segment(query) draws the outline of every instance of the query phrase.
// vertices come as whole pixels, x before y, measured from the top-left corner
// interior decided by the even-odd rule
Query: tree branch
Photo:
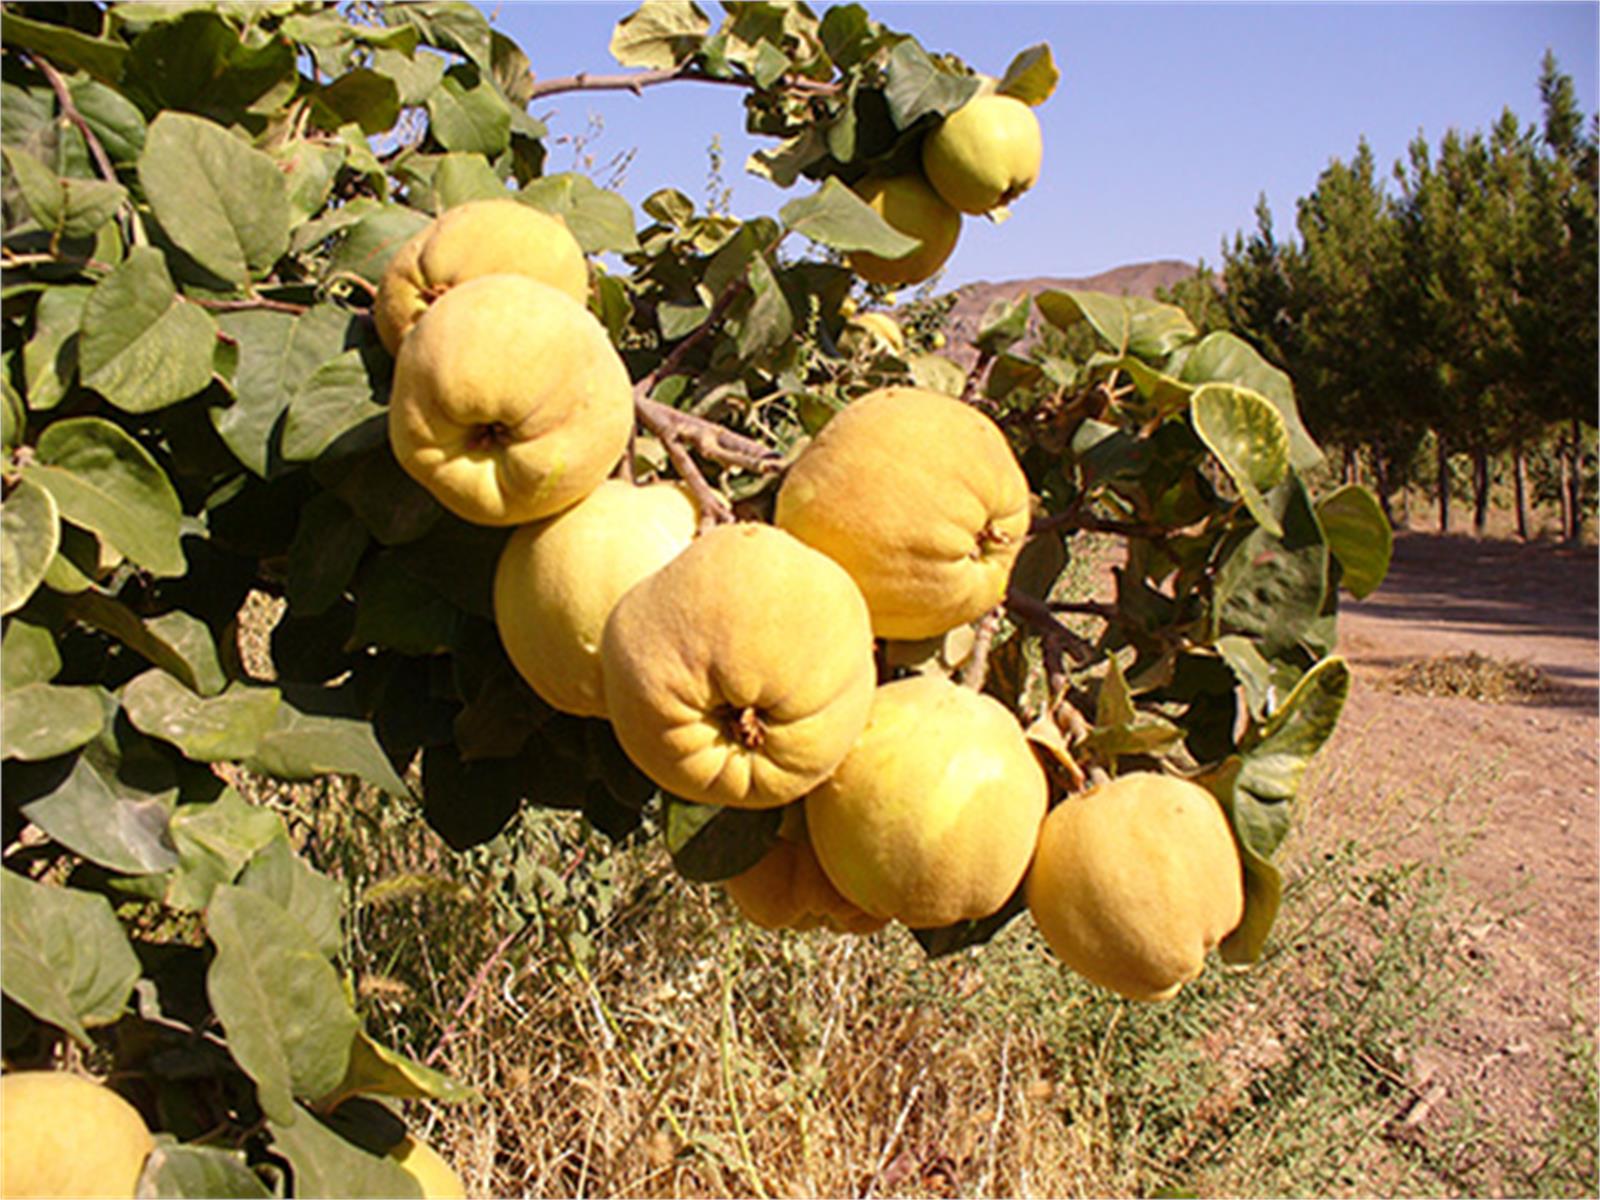
[[[997,606],[979,618],[973,648],[960,674],[960,684],[977,692],[982,690],[986,680],[989,659],[995,637],[998,631],[1004,606]]]
[[[677,67],[635,72],[601,75],[585,72],[535,83],[529,95],[529,101],[551,95],[583,91],[629,91],[638,96],[647,87],[670,82],[698,82],[756,89],[756,82],[747,78],[723,78],[685,64]],[[812,95],[831,95],[841,91],[842,84],[790,76],[782,79],[779,84],[783,89]]]
[[[63,114],[81,133],[101,175],[107,181],[115,183],[120,182],[103,146],[78,109],[63,78],[48,61],[35,54],[30,54],[29,58],[45,77],[55,94]]]
[[[1007,593],[1004,603],[1007,612],[1039,631],[1048,643],[1058,644],[1077,662],[1087,662],[1094,656],[1092,644],[1065,626],[1055,615],[1048,604],[1025,593],[1012,591]]]
[[[1085,512],[1080,505],[1074,505],[1062,512],[1033,519],[1028,532],[1029,537],[1054,530],[1062,530],[1072,532],[1098,532],[1154,539],[1168,536],[1173,530],[1158,525],[1101,518]]]

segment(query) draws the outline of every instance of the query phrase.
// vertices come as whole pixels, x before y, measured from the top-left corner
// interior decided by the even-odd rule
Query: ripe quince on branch
[[[7,1197],[133,1197],[146,1158],[156,1145],[138,1110],[113,1090],[66,1071],[18,1071],[0,1076],[0,1193]]]
[[[663,789],[691,801],[743,808],[772,808],[795,801],[827,776],[847,753],[866,721],[876,681],[872,639],[866,604],[849,576],[833,561],[772,526],[746,523],[719,526],[701,535],[682,553],[622,596],[606,624],[601,647],[606,704],[619,742],[634,763]]]
[[[1046,818],[1026,887],[1029,907],[1049,946],[1067,966],[1102,986],[1134,1000],[1166,1000],[1201,973],[1207,952],[1219,944],[1243,919],[1244,895],[1241,863],[1226,816],[1215,797],[1196,783],[1152,772],[1134,772],[1061,802]]]
[[[588,497],[553,517],[518,528],[503,547],[495,575],[493,599],[496,622],[510,661],[539,696],[556,709],[581,716],[607,717],[600,653],[601,636],[613,606],[624,593],[679,554],[694,538],[699,508],[685,485],[664,481],[639,486],[615,478],[601,483]]]
[[[408,1134],[402,1141],[389,1151],[389,1157],[416,1180],[421,1189],[424,1200],[465,1200],[466,1192],[463,1181],[447,1161],[427,1143]]]
[[[977,618],[1000,602],[1030,524],[1029,483],[1000,429],[985,414],[944,394],[912,387],[890,387],[865,395],[831,419],[791,468],[777,497],[775,524],[842,564],[867,599],[876,636],[905,640],[933,637]]]
[[[635,416],[628,372],[599,322],[570,295],[522,275],[496,274],[461,283],[436,300],[404,340],[395,368],[388,423],[391,444],[399,464],[449,509],[467,521],[494,526],[520,524],[554,514],[583,498],[606,478],[625,451]]]
[[[588,271],[582,250],[562,219],[509,198],[472,201],[448,210],[407,241],[387,264],[374,302],[373,318],[381,340],[391,354],[397,354],[406,335],[435,300],[457,285],[490,274],[521,274],[557,289],[583,305],[588,299]]]
[[[922,243],[920,247],[899,258],[888,259],[860,250],[847,255],[848,264],[860,277],[870,283],[898,286],[920,283],[934,275],[953,252],[960,232],[961,215],[940,197],[921,175],[915,173],[870,179],[856,187],[857,194],[895,230]]]
[[[1011,96],[995,94],[974,98],[948,117],[924,141],[922,151],[923,169],[931,186],[946,203],[965,214],[981,214],[1010,203],[1038,181],[1042,157],[1042,134],[1037,119],[1030,106]]]

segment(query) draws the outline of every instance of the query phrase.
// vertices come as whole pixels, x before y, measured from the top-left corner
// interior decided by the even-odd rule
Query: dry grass
[[[1462,697],[1489,703],[1507,703],[1539,698],[1550,690],[1549,681],[1539,668],[1527,662],[1509,662],[1474,652],[1447,654],[1408,661],[1395,670],[1384,682],[1385,689],[1403,694]]]

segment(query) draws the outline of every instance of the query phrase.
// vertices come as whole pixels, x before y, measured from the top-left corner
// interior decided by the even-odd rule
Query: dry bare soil
[[[1391,573],[1377,594],[1341,610],[1341,651],[1354,667],[1355,684],[1342,726],[1326,751],[1317,786],[1302,812],[1314,834],[1383,827],[1411,831],[1388,852],[1416,860],[1451,860],[1471,915],[1464,944],[1440,944],[1440,954],[1466,955],[1484,969],[1451,1018],[1410,1050],[1410,1084],[1422,1108],[1411,1125],[1421,1136],[1453,1112],[1473,1109],[1504,1127],[1545,1128],[1552,1115],[1548,1081],[1563,1047],[1594,1035],[1600,964],[1600,808],[1597,804],[1597,698],[1600,694],[1594,547],[1571,549],[1409,532],[1398,536]],[[1414,660],[1471,652],[1536,667],[1551,687],[1518,702],[1494,703],[1453,696],[1396,694],[1388,688]]]

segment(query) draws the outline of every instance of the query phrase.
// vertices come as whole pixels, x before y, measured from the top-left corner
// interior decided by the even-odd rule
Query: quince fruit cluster
[[[891,259],[860,251],[847,256],[850,267],[866,281],[893,287],[921,283],[936,273],[957,246],[963,214],[983,215],[1008,205],[1037,182],[1042,159],[1042,133],[1030,105],[1012,96],[994,93],[976,96],[947,117],[921,141],[919,171],[870,176],[856,184],[857,194],[898,232],[918,240],[921,245],[902,257]]]
[[[444,504],[469,521],[518,526],[505,542],[494,582],[494,616],[509,659],[538,695],[559,711],[609,720],[626,755],[668,795],[711,806],[786,810],[777,839],[755,866],[725,883],[730,898],[756,925],[866,933],[892,921],[924,930],[995,915],[1020,888],[1055,954],[1087,977],[1130,997],[1164,998],[1199,972],[1207,952],[1239,923],[1243,901],[1241,866],[1221,806],[1198,786],[1159,775],[1130,776],[1050,809],[1049,783],[1014,714],[995,699],[935,674],[880,682],[878,642],[939,638],[1000,605],[1030,525],[1029,484],[1002,431],[985,415],[950,396],[914,387],[883,387],[834,416],[787,470],[770,523],[702,524],[693,492],[673,481],[637,485],[608,477],[626,449],[634,408],[626,369],[584,303],[580,252],[561,222],[506,199],[454,208],[397,253],[377,297],[380,325],[398,349],[389,430],[398,460]]]

